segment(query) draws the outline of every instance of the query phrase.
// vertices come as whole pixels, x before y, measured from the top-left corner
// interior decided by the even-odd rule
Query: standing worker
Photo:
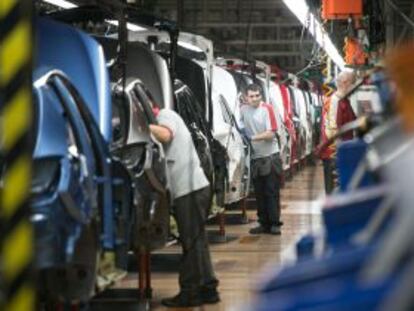
[[[352,100],[346,96],[357,78],[353,72],[343,71],[338,76],[336,82],[337,90],[329,97],[325,98],[322,114],[321,135],[322,142],[325,142],[337,134],[339,128],[356,119],[355,109],[352,105]],[[324,170],[325,190],[327,194],[331,194],[334,190],[337,184],[336,179],[335,165],[336,149],[336,144],[334,143],[325,148],[324,150],[319,150],[320,157],[323,162]],[[348,140],[353,139],[353,132],[344,135],[339,139],[343,140]]]
[[[323,165],[324,175],[325,193],[330,194],[333,192],[335,183],[334,176],[334,170],[333,166],[334,164],[333,155],[335,147],[333,143],[322,150],[318,150],[319,156],[322,161]],[[325,143],[328,139],[328,136],[326,130],[326,122],[328,115],[332,98],[329,96],[324,98],[321,116],[321,143]]]
[[[179,281],[180,291],[175,297],[163,299],[162,303],[168,307],[192,307],[199,306],[205,303],[215,303],[221,300],[217,291],[218,282],[213,271],[205,228],[205,224],[210,203],[211,192],[209,183],[201,167],[199,159],[189,131],[181,117],[174,110],[162,109],[156,113],[158,125],[150,125],[150,130],[157,140],[163,144],[167,159],[173,203],[173,211],[177,225],[183,252],[179,270]]]
[[[332,96],[330,100],[329,108],[325,122],[325,128],[326,134],[328,138],[333,137],[342,126],[352,121],[356,118],[354,110],[355,109],[352,105],[351,99],[345,97],[355,82],[356,78],[355,73],[346,71],[343,71],[338,75],[336,83],[337,89],[335,93]],[[353,133],[349,133],[341,137],[341,140],[348,140],[353,138]]]
[[[279,146],[276,137],[277,126],[274,112],[272,106],[264,103],[262,99],[260,86],[256,84],[251,84],[246,88],[245,97],[247,104],[242,106],[241,111],[241,120],[244,127],[244,132],[247,139],[251,141],[252,148],[251,175],[255,192],[257,207],[257,211],[259,226],[249,230],[250,234],[257,234],[268,233],[278,235],[282,234],[280,228],[282,224],[280,220],[280,178],[282,171],[282,165],[279,153]]]

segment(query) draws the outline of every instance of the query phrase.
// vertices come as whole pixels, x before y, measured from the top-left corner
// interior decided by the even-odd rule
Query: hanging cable
[[[248,22],[246,31],[245,50],[245,55],[244,59],[247,60],[248,58],[248,48],[250,41],[250,34],[252,26],[253,10],[254,4],[254,0],[251,0],[250,3],[250,9]]]

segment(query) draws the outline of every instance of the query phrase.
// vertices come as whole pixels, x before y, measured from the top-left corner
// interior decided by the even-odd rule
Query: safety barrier
[[[33,236],[32,229],[29,219],[29,207],[28,203],[31,175],[31,159],[29,134],[32,120],[31,89],[32,26],[31,14],[32,0],[0,0],[0,155],[2,178],[2,184],[0,195],[0,281],[3,292],[0,301],[0,310],[15,311],[27,311],[34,310],[34,303],[35,297],[31,270],[33,258]]]

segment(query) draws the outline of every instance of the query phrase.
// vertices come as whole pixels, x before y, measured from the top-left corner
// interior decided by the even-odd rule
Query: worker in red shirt
[[[352,106],[350,98],[346,96],[349,91],[354,83],[355,83],[356,77],[353,72],[346,71],[340,73],[337,78],[336,85],[337,83],[337,91],[331,96],[330,101],[329,108],[326,116],[325,123],[325,128],[326,134],[328,138],[333,137],[342,126],[356,119],[356,116]],[[348,140],[353,138],[353,133],[349,133],[351,134],[341,137],[341,140]]]
[[[338,129],[350,122],[356,119],[356,115],[351,104],[351,100],[347,94],[357,78],[353,72],[345,71],[339,74],[336,81],[337,90],[333,95],[325,99],[322,112],[321,137],[322,143],[326,141],[337,134]],[[320,152],[320,157],[323,162],[324,167],[325,187],[326,193],[328,194],[332,192],[335,186],[334,175],[335,157],[336,149],[335,144],[332,144]],[[353,139],[354,134],[351,132],[344,135],[339,139],[343,140],[348,140]]]

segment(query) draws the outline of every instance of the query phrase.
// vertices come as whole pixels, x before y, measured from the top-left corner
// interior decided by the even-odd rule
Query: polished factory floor
[[[317,231],[320,226],[320,206],[318,202],[323,196],[323,179],[321,166],[311,167],[304,168],[301,172],[295,174],[294,178],[286,184],[282,191],[282,219],[284,223],[281,236],[262,235],[258,236],[249,235],[248,229],[256,225],[254,221],[256,216],[254,210],[249,210],[250,223],[246,225],[226,225],[226,231],[229,236],[237,237],[235,240],[225,243],[211,245],[211,250],[215,271],[220,281],[221,304],[209,305],[192,309],[209,311],[228,310],[242,310],[242,306],[248,310],[248,304],[253,303],[255,295],[254,291],[266,277],[275,273],[283,264],[287,264],[294,258],[293,245],[302,235],[311,231]],[[169,310],[161,306],[159,302],[161,298],[171,296],[177,293],[178,289],[177,281],[178,277],[173,263],[171,271],[153,272],[152,277],[152,285],[154,298],[151,309],[156,310]],[[136,287],[137,274],[129,274],[122,286]],[[180,249],[177,245],[159,251],[164,254],[179,253]],[[214,226],[209,226],[209,229],[214,229]],[[308,190],[311,186],[313,193]],[[160,257],[168,255],[157,255]]]

